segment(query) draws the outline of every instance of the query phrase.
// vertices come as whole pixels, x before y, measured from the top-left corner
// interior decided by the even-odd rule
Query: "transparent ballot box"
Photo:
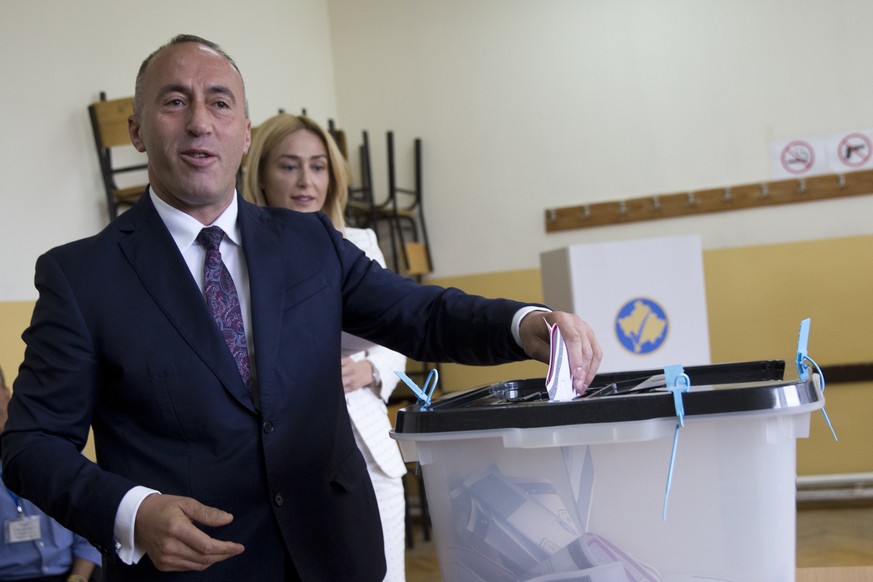
[[[587,581],[592,582],[791,581],[795,573],[795,517],[796,439],[808,436],[810,414],[824,406],[823,394],[813,380],[784,380],[784,361],[759,361],[685,368],[691,386],[681,396],[684,413],[681,427],[673,392],[666,390],[661,370],[599,374],[586,395],[567,402],[550,402],[543,378],[496,383],[400,410],[393,435],[408,462],[420,462],[443,580],[451,581]]]

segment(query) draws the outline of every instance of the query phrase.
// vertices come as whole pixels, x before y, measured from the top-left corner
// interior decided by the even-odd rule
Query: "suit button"
[[[283,506],[284,504],[284,497],[282,493],[276,493],[274,497],[274,501],[277,506]]]
[[[263,432],[267,434],[271,433],[274,429],[274,424],[270,421],[265,421],[262,426],[262,428]]]

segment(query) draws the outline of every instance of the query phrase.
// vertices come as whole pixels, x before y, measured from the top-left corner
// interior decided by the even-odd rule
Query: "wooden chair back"
[[[124,97],[107,101],[105,93],[101,92],[100,100],[89,105],[88,109],[104,186],[110,220],[116,217],[122,207],[127,207],[135,203],[144,192],[147,181],[145,174],[147,167],[146,162],[123,165],[116,164],[113,158],[113,150],[120,147],[129,150],[129,155],[133,150],[128,131],[128,118],[133,112],[133,97]],[[143,173],[143,181],[134,185],[119,187],[116,175],[137,172]]]

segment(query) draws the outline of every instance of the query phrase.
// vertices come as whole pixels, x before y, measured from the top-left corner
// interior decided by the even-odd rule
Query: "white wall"
[[[438,275],[446,276],[538,267],[540,252],[572,244],[671,234],[702,234],[705,249],[873,232],[873,196],[546,234],[543,215],[547,208],[736,185],[771,179],[768,145],[777,139],[873,127],[873,82],[869,57],[873,52],[873,3],[856,0],[473,0],[329,0],[339,110],[343,126],[356,138],[360,129],[368,129],[382,156],[385,130],[391,129],[408,148],[416,135],[424,141],[426,211]]]
[[[296,112],[302,107],[319,120],[335,116],[336,106],[326,0],[252,0],[243,3],[227,0],[188,0],[184,2],[115,0],[39,0],[35,2],[0,1],[0,126],[2,133],[0,140],[0,301],[34,299],[33,268],[37,256],[52,246],[96,233],[109,221],[86,107],[104,89],[110,98],[132,95],[136,72],[145,56],[179,32],[201,35],[222,45],[234,58],[245,76],[252,120],[255,125],[281,108]]]
[[[282,107],[293,112],[303,107],[320,122],[335,117],[356,146],[360,130],[369,129],[377,152],[377,184],[384,188],[384,131],[395,130],[400,158],[410,160],[412,138],[424,139],[426,212],[439,277],[538,267],[540,252],[576,243],[667,234],[701,234],[705,248],[873,233],[873,198],[866,197],[550,234],[545,233],[543,211],[547,208],[753,182],[770,178],[768,146],[772,140],[873,126],[873,81],[868,62],[873,50],[873,3],[856,0],[340,0],[165,1],[99,0],[2,1],[0,5],[0,228],[0,301],[31,299],[35,257],[53,245],[97,232],[107,221],[86,107],[103,89],[111,96],[130,95],[138,64],[152,50],[178,32],[198,33],[225,46],[244,72],[255,125]],[[412,185],[405,167],[400,185]]]

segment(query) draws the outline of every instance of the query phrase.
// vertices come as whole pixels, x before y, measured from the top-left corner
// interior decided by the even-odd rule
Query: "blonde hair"
[[[257,127],[252,129],[252,139],[249,151],[245,159],[243,170],[243,195],[246,200],[261,206],[268,206],[267,200],[261,187],[263,171],[263,165],[270,154],[288,135],[301,130],[309,131],[321,139],[327,152],[330,178],[323,211],[331,220],[336,228],[343,232],[345,228],[344,213],[348,198],[348,178],[349,172],[347,163],[331,135],[312,119],[302,115],[299,116],[283,113],[270,118]]]

